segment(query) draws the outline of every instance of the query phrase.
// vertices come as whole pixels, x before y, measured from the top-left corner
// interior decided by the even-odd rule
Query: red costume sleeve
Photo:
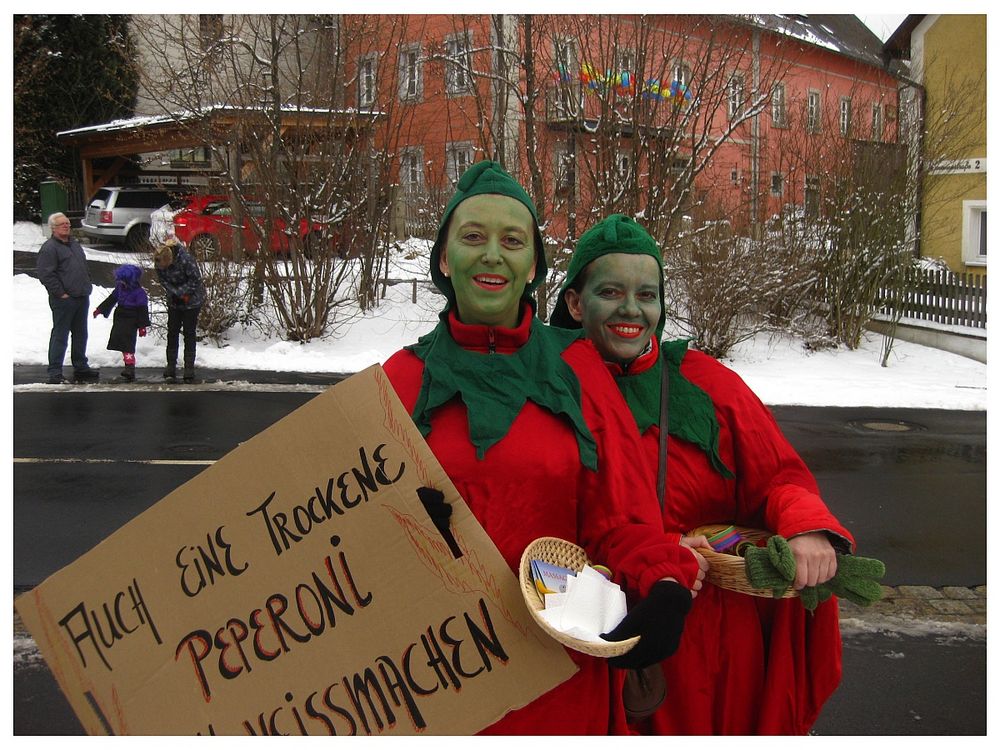
[[[721,428],[731,436],[734,465],[729,464],[736,475],[736,500],[738,518],[759,519],[758,524],[786,538],[811,531],[826,531],[840,538],[843,551],[853,551],[854,537],[834,516],[821,498],[815,479],[800,457],[784,436],[770,411],[735,372],[700,352],[690,351],[682,362],[682,373],[709,394],[715,406]]]
[[[581,340],[568,347],[562,356],[574,370],[581,384],[583,413],[597,443],[598,472],[582,471],[579,491],[581,544],[598,560],[605,560],[627,589],[645,596],[656,580],[671,576],[690,589],[693,585],[698,571],[697,558],[687,549],[678,545],[679,537],[668,538],[662,531],[662,520],[653,478],[646,470],[640,438],[629,409],[609,372],[591,342]]]

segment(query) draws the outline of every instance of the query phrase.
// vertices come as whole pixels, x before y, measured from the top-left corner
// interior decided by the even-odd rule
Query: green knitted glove
[[[795,561],[786,540],[777,534],[768,539],[767,548],[749,547],[745,553],[745,569],[748,580],[754,588],[771,590],[774,598],[781,598],[794,581]],[[789,557],[791,575],[786,575],[789,569]]]
[[[867,580],[881,580],[884,576],[886,571],[884,563],[877,559],[837,554],[838,566],[837,573],[834,578],[840,578],[847,584],[858,581]]]
[[[832,596],[833,592],[828,588],[826,584],[822,584],[812,587],[804,587],[799,593],[803,607],[809,611],[815,610],[818,605],[824,602]]]
[[[811,612],[833,594],[862,606],[869,606],[882,597],[882,589],[879,582],[885,574],[885,564],[876,559],[845,555],[837,553],[838,572],[829,581],[814,587],[805,587],[799,592],[802,605]],[[794,556],[786,540],[777,534],[768,539],[767,548],[751,547],[745,551],[745,568],[748,580],[755,588],[770,589],[775,598],[781,598],[794,581],[795,573]]]
[[[850,588],[842,585],[834,579],[826,583],[828,585],[832,584],[830,587],[837,596],[851,601],[860,606],[869,606],[875,601],[881,598],[882,594],[881,587],[878,582],[869,580],[857,582]]]
[[[847,555],[837,555],[838,563],[837,573],[824,585],[838,596],[849,600],[860,606],[868,606],[882,598],[882,589],[879,582],[885,574],[885,564],[875,558],[866,558]]]
[[[767,549],[769,558],[776,571],[785,579],[790,583],[794,581],[796,570],[796,565],[795,558],[790,546],[785,538],[779,535],[772,535],[767,542]]]

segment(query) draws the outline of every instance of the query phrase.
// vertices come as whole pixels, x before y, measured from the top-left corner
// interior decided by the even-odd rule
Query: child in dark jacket
[[[117,268],[114,275],[116,283],[113,292],[92,312],[95,318],[100,314],[107,318],[112,310],[116,306],[112,328],[107,349],[123,352],[124,368],[121,374],[121,381],[132,382],[135,378],[135,355],[137,336],[145,336],[150,323],[147,292],[140,283],[142,270],[133,264],[123,264]]]

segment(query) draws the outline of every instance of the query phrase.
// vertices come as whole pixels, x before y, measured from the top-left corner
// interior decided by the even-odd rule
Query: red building
[[[898,84],[880,57],[881,43],[854,15],[730,16],[409,15],[405,16],[342,16],[344,38],[349,40],[345,105],[381,112],[380,147],[396,151],[401,211],[407,233],[429,234],[462,171],[480,158],[501,160],[533,194],[553,244],[568,243],[601,216],[617,211],[642,217],[661,238],[692,221],[722,219],[748,226],[789,210],[807,216],[819,214],[825,181],[849,166],[860,145],[893,143],[897,140]]]

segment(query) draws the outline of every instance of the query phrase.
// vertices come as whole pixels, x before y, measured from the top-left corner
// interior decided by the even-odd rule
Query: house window
[[[986,200],[968,200],[963,202],[963,223],[962,246],[963,261],[966,265],[979,266],[985,266],[987,261]]]
[[[446,170],[448,178],[454,185],[471,165],[474,157],[474,149],[471,142],[458,142],[449,144],[446,148]]]
[[[730,172],[730,181],[732,185],[738,185],[739,181],[740,175],[738,167],[733,167]]]
[[[173,149],[168,152],[169,164],[176,166],[182,166],[205,165],[211,162],[211,156],[209,147],[203,146],[194,148],[182,149]]]
[[[576,48],[573,40],[563,38],[554,40],[554,63],[556,67],[556,72],[560,82],[570,82],[578,79]]]
[[[820,129],[820,115],[821,99],[819,91],[809,90],[807,97],[807,129],[811,132],[818,132]]]
[[[446,53],[448,60],[446,64],[445,78],[446,94],[464,94],[469,93],[472,87],[472,62],[470,37],[468,33],[464,33],[445,40]]]
[[[882,105],[877,103],[872,105],[872,127],[871,138],[875,141],[881,141],[883,133],[883,112]]]
[[[572,155],[569,150],[568,145],[564,142],[558,142],[554,144],[553,152],[554,166],[554,188],[557,195],[564,196],[574,187],[574,166]]]
[[[375,102],[376,90],[376,57],[372,55],[360,59],[358,66],[358,100],[359,108],[367,108],[372,106]]]
[[[783,194],[783,190],[784,178],[782,174],[778,172],[771,172],[770,189],[770,193],[772,196],[779,197]]]
[[[734,120],[742,115],[744,103],[744,79],[742,75],[734,75],[730,80],[728,88],[728,116],[730,120]]]
[[[851,128],[852,110],[852,102],[850,97],[842,97],[840,101],[840,111],[839,115],[840,131],[841,135],[845,137],[849,136]]]
[[[818,176],[806,176],[804,190],[804,212],[806,219],[814,220],[819,217],[820,201],[820,180]]]
[[[404,149],[400,157],[400,182],[404,193],[410,196],[422,194],[424,181],[423,171],[424,167],[423,149],[419,147]]]
[[[682,87],[689,87],[691,82],[691,71],[690,67],[682,62],[676,62],[673,67],[673,81]]]
[[[634,69],[636,58],[635,50],[620,50],[616,52],[616,67],[619,72],[629,72],[630,76],[635,73]]]
[[[676,175],[682,175],[690,168],[691,160],[689,157],[675,157],[672,161],[670,167],[670,172]]]
[[[419,100],[422,95],[422,65],[419,45],[413,45],[401,49],[399,59],[399,96],[401,101],[410,101]]]
[[[554,113],[556,117],[562,119],[574,117],[580,112],[581,87],[580,87],[575,43],[569,39],[556,39],[554,43],[554,63],[556,67],[557,83],[555,89]]]
[[[201,14],[198,16],[199,28],[199,39],[202,50],[207,50],[222,38],[224,32],[223,15],[219,14]]]
[[[773,127],[786,127],[785,87],[783,83],[776,83],[772,93],[771,111]]]

